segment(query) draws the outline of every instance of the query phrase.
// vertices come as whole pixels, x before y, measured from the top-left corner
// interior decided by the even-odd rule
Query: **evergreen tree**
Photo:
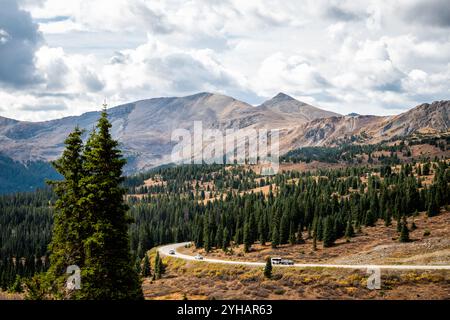
[[[401,220],[399,215],[396,222],[396,228],[397,232],[401,232],[402,228],[402,225]]]
[[[154,274],[153,279],[161,279],[161,278],[165,271],[165,267],[159,254],[159,252],[158,250],[155,257],[154,268]]]
[[[160,258],[159,261],[159,267],[160,279],[162,275],[165,274],[166,268],[166,267],[163,262],[162,258]]]
[[[258,227],[259,239],[261,245],[265,245],[265,244],[267,240],[267,228],[266,215],[264,214],[261,215],[258,223]]]
[[[334,232],[334,224],[332,219],[330,218],[332,217],[327,217],[325,221],[325,224],[323,234],[323,246],[326,247],[331,247],[334,243],[335,239]]]
[[[350,219],[347,222],[345,233],[345,238],[348,240],[352,237],[354,236],[354,231],[352,223]]]
[[[88,238],[83,239],[85,255],[84,265],[81,269],[82,287],[77,294],[78,298],[85,299],[142,299],[143,295],[140,281],[132,262],[129,246],[128,227],[132,221],[127,215],[128,208],[124,201],[125,190],[121,185],[124,180],[122,176],[122,169],[126,162],[118,148],[118,142],[113,139],[110,131],[112,126],[107,117],[106,109],[104,109],[95,129],[91,134],[86,144],[84,152],[83,167],[84,175],[80,181],[82,197],[79,202],[85,213],[81,223],[86,226]]]
[[[384,224],[386,227],[390,226],[392,223],[392,217],[390,211],[390,209],[386,209],[385,213],[385,217],[384,220],[385,218]]]
[[[300,224],[299,224],[296,236],[296,242],[297,244],[301,244],[305,243],[305,241],[302,236],[302,228]]]
[[[285,211],[282,216],[279,228],[279,243],[281,244],[285,244],[288,242],[289,238],[289,226],[290,228],[289,220],[289,216]]]
[[[437,196],[435,192],[435,188],[431,188],[429,192],[428,203],[427,210],[427,214],[430,218],[439,214],[440,210],[439,204],[437,200]]]
[[[227,227],[226,226],[223,230],[223,236],[222,241],[223,239],[222,248],[225,251],[227,251],[227,249],[230,245],[230,241],[231,241],[229,232]]]
[[[409,234],[409,230],[407,224],[406,218],[404,215],[401,224],[401,231],[399,239],[400,242],[408,242],[410,241]]]
[[[293,245],[296,243],[296,237],[295,230],[293,222],[290,223],[289,238],[289,242],[292,246]]]
[[[264,276],[269,279],[272,277],[272,266],[271,259],[269,256],[266,260],[266,263],[264,271]]]
[[[250,251],[251,243],[251,241],[250,236],[251,238],[250,231],[250,227],[248,222],[244,223],[243,239],[244,247],[244,252],[246,253]]]
[[[135,269],[137,274],[141,274],[142,272],[141,260],[138,258],[136,258],[135,261]]]
[[[150,262],[148,256],[148,254],[145,254],[145,255],[143,263],[142,270],[141,272],[143,277],[149,277],[151,274],[151,267]]]
[[[49,293],[60,299],[66,299],[71,298],[73,293],[66,290],[66,284],[67,276],[66,271],[68,266],[75,265],[81,268],[85,268],[85,251],[84,244],[88,236],[87,230],[89,223],[87,213],[80,204],[83,196],[83,192],[80,182],[85,176],[85,170],[83,167],[84,158],[83,154],[84,148],[82,140],[83,131],[76,127],[65,141],[65,149],[60,159],[53,162],[53,166],[63,177],[63,181],[49,181],[48,183],[53,186],[54,191],[58,197],[55,206],[55,214],[53,227],[52,240],[49,246],[51,266],[46,275],[50,291]],[[41,278],[41,283],[44,288],[46,281]]]
[[[313,251],[316,251],[317,249],[317,239],[316,232],[314,232],[313,237]]]
[[[205,216],[206,220],[204,223],[203,238],[203,242],[204,248],[207,253],[211,250],[212,246],[211,241],[213,240],[210,238],[211,234],[211,226],[209,221],[208,216]]]
[[[279,225],[279,221],[278,216],[276,213],[274,215],[272,227],[272,233],[271,244],[272,248],[276,248],[280,243],[280,234],[278,229]]]
[[[370,227],[374,226],[377,219],[376,217],[376,213],[371,209],[367,211],[365,223],[366,226]]]

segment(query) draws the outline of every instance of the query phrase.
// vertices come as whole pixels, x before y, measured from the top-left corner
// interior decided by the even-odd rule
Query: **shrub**
[[[274,293],[278,295],[282,295],[286,292],[285,291],[284,289],[278,289],[274,290]]]

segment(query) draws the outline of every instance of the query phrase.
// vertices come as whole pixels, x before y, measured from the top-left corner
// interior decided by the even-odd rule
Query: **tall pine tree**
[[[55,213],[52,238],[49,248],[51,253],[50,258],[50,267],[47,273],[47,280],[51,290],[49,293],[55,298],[62,299],[71,299],[74,293],[65,289],[68,275],[66,273],[68,266],[75,265],[83,269],[85,260],[84,242],[87,237],[87,227],[86,214],[80,204],[82,193],[80,182],[85,175],[83,164],[84,158],[83,154],[84,148],[82,138],[83,131],[76,127],[65,141],[65,149],[60,159],[53,162],[53,166],[63,177],[63,181],[49,181],[48,183],[52,186],[58,198],[55,205]]]
[[[120,185],[123,181],[122,170],[127,160],[122,158],[122,154],[118,147],[118,142],[111,137],[111,124],[108,120],[106,107],[102,112],[96,128],[91,134],[86,144],[84,155],[83,169],[85,173],[80,182],[83,196],[80,203],[87,214],[83,221],[88,227],[88,237],[84,240],[85,258],[84,266],[81,271],[82,288],[78,294],[81,299],[141,299],[143,295],[140,280],[132,262],[129,245],[128,226],[132,222],[127,213],[128,208],[124,201],[125,189]]]

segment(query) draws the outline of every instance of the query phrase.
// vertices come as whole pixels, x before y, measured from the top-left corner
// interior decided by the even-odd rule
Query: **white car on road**
[[[195,257],[196,260],[203,260],[203,256],[199,254],[198,253]]]
[[[169,252],[170,255],[175,255],[175,250],[174,249],[170,249]]]

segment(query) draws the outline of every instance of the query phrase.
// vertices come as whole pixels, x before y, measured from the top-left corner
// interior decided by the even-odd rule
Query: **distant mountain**
[[[417,132],[437,132],[450,130],[448,117],[450,101],[439,101],[428,104],[423,104],[400,115],[383,117],[352,114],[345,116],[318,108],[302,102],[282,93],[256,107],[228,96],[204,92],[184,97],[174,97],[156,98],[138,101],[115,107],[108,110],[113,127],[113,136],[119,140],[128,162],[126,169],[127,174],[145,170],[170,162],[170,157],[174,144],[171,140],[172,131],[179,128],[192,130],[194,121],[202,121],[204,129],[211,128],[221,129],[238,128],[276,128],[281,130],[280,145],[281,153],[303,146],[322,146],[335,145],[353,136],[357,136],[360,143],[373,143],[395,136],[402,136]],[[25,122],[0,117],[0,153],[16,162],[27,164],[38,161],[48,162],[57,158],[62,152],[65,138],[76,125],[86,129],[85,138],[93,128],[101,112],[89,112],[82,115],[42,122]]]
[[[37,161],[26,163],[20,163],[4,155],[0,154],[0,194],[5,193],[21,191],[32,191],[38,188],[42,188],[46,186],[45,179],[49,179],[53,180],[60,179],[60,177],[53,168],[49,162]]]
[[[305,123],[316,119],[333,117],[342,115],[332,112],[323,110],[305,103],[297,100],[283,93],[278,93],[276,96],[260,105],[260,109],[266,109],[272,111],[277,114],[283,116],[283,120],[287,123],[295,121],[297,125],[301,122]]]
[[[284,135],[282,146],[282,150],[286,152],[294,148],[305,146],[332,146],[347,140],[352,137],[357,137],[359,143],[375,143],[395,137],[401,137],[410,135],[414,133],[429,133],[448,132],[450,124],[449,120],[450,106],[450,101],[436,101],[430,104],[426,103],[418,106],[404,113],[394,116],[374,116],[366,115],[333,117],[324,119],[317,119],[294,128],[289,129]]]
[[[290,128],[314,119],[339,115],[303,103],[281,93],[259,106],[255,107],[246,103],[224,95],[208,93],[200,93],[194,95],[183,97],[157,98],[138,101],[109,109],[110,119],[113,125],[113,136],[120,140],[125,154],[129,161],[126,169],[128,173],[148,169],[169,162],[172,149],[171,134],[176,128],[192,129],[194,121],[202,121],[204,129],[211,128],[223,129],[234,128]],[[43,122],[24,122],[4,118],[0,118],[0,151],[17,161],[25,162],[38,160],[47,161],[56,159],[62,152],[64,139],[77,124],[89,132],[93,127],[99,116],[99,112],[89,112],[77,117],[69,117],[61,119]]]

